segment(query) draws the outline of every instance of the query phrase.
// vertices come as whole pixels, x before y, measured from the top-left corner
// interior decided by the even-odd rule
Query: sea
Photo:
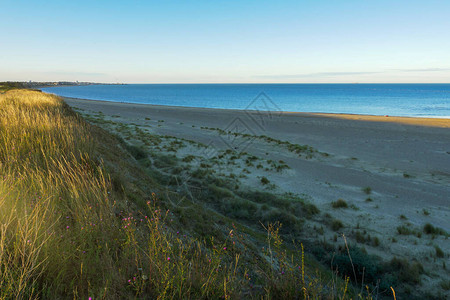
[[[98,85],[45,87],[42,91],[68,97],[117,102],[192,107],[230,109],[330,113],[338,113],[440,118],[450,118],[450,84],[127,84],[123,85]]]

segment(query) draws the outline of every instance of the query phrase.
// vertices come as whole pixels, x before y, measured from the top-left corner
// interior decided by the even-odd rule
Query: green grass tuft
[[[332,207],[335,208],[348,208],[348,205],[346,201],[342,199],[338,199],[338,200],[331,203]]]

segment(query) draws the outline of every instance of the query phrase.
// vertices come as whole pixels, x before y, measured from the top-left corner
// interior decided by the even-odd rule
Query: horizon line
[[[127,83],[117,82],[98,82],[82,81],[80,85],[83,85],[83,83],[88,83],[94,85],[99,85],[103,84],[108,85],[119,85],[142,84],[187,84],[185,85],[194,84],[232,84],[236,85],[238,84],[245,85],[268,84],[287,84],[318,84],[316,85],[325,84],[362,84],[360,85],[369,84],[450,84],[450,82],[414,82],[360,82],[326,82],[321,83],[309,82],[301,82],[297,83],[293,82],[279,82],[281,83],[273,82],[193,82],[189,83],[183,82],[164,82],[158,83],[152,82],[142,83],[135,83],[131,82]],[[36,83],[63,82],[76,83],[76,81],[31,81],[32,82]],[[8,82],[14,82],[29,83],[30,81],[5,81]]]

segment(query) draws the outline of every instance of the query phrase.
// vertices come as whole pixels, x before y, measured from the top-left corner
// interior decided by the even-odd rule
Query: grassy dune
[[[0,249],[0,298],[31,297],[77,297],[114,298],[131,297],[143,293],[164,298],[230,294],[225,284],[232,281],[233,272],[214,272],[221,261],[220,255],[203,253],[201,245],[192,241],[180,239],[164,226],[166,214],[155,208],[156,194],[148,203],[149,208],[138,213],[116,203],[126,201],[112,189],[109,177],[102,164],[90,126],[70,110],[59,98],[36,92],[13,90],[0,96],[0,127],[2,134],[0,140],[1,179],[0,184],[0,210],[1,224]]]
[[[256,298],[342,299],[347,298],[372,299],[371,292],[365,287],[353,288],[345,275],[343,279],[318,267],[305,257],[302,245],[286,247],[279,233],[280,223],[266,224],[266,233],[262,235],[251,235],[231,220],[194,205],[190,209],[191,215],[196,215],[196,226],[208,235],[200,237],[189,230],[189,224],[178,221],[182,218],[171,210],[177,205],[170,205],[179,195],[167,191],[144,172],[133,157],[135,149],[97,127],[90,125],[74,112],[58,97],[34,91],[22,90],[8,90],[0,95],[0,299],[21,298],[78,298],[82,299],[171,298],[215,299]]]

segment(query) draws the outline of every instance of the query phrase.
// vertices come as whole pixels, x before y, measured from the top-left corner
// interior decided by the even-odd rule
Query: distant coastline
[[[17,88],[39,89],[48,87],[75,86],[101,85],[126,85],[123,83],[102,83],[90,82],[68,81],[48,81],[44,82],[30,81],[8,81],[4,82],[0,82],[0,86],[4,85],[5,86]]]
[[[50,87],[61,86],[79,86],[98,85],[126,85],[122,83],[105,83],[85,82],[73,82],[63,81],[59,81],[57,82],[31,82],[27,84],[31,87],[38,88]]]

